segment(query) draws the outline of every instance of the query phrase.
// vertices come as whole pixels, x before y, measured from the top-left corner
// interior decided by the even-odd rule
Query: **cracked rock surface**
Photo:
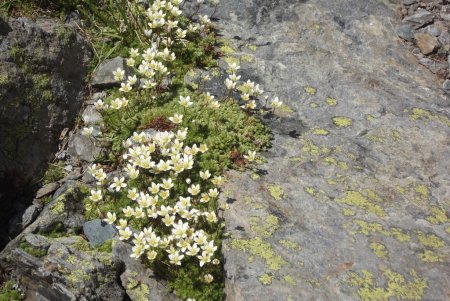
[[[227,300],[444,300],[450,298],[450,247],[450,222],[447,212],[450,204],[449,165],[450,122],[449,101],[436,76],[420,64],[397,36],[396,29],[401,23],[396,13],[396,1],[378,0],[315,0],[307,1],[232,0],[221,3],[215,14],[225,37],[232,39],[233,59],[240,59],[243,78],[251,78],[262,84],[268,92],[284,101],[286,106],[276,112],[277,118],[267,121],[274,132],[273,147],[263,155],[266,161],[251,172],[229,172],[224,201],[231,207],[225,213],[227,238],[224,243]]]

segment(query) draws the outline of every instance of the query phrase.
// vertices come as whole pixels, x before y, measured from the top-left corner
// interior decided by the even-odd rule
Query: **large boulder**
[[[2,209],[0,221],[4,221],[15,211],[22,211],[26,205],[18,201],[17,192],[24,190],[23,186],[40,178],[50,157],[56,152],[59,142],[58,138],[63,128],[71,126],[82,105],[85,85],[84,79],[87,74],[90,52],[87,44],[76,31],[74,25],[64,24],[55,19],[39,19],[34,21],[24,18],[12,19],[0,21],[0,189],[0,202]],[[14,199],[15,204],[13,209],[12,203]]]
[[[448,176],[450,124],[449,101],[438,78],[419,63],[396,35],[394,28],[398,23],[395,1],[325,0],[231,0],[221,2],[215,14],[225,37],[232,40],[228,47],[230,55],[241,58],[241,78],[255,78],[271,96],[277,96],[291,109],[277,110],[277,118],[267,119],[274,132],[273,147],[265,155],[265,163],[246,173],[230,172],[224,195],[230,209],[224,212],[226,236],[223,247],[226,276],[226,294],[229,301],[252,300],[448,300],[450,265],[449,206],[450,184]],[[412,26],[426,24],[430,19],[416,18],[409,21]]]

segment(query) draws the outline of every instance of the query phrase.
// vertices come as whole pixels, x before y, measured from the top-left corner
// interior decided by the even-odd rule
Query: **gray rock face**
[[[93,162],[100,154],[102,149],[96,145],[94,138],[84,136],[79,133],[75,133],[69,140],[68,149],[68,154],[73,157],[88,162]]]
[[[55,301],[68,300],[73,301],[108,300],[124,300],[125,292],[119,281],[122,263],[114,260],[111,253],[100,252],[89,247],[89,242],[80,236],[75,236],[85,223],[83,215],[83,197],[79,184],[72,182],[62,187],[60,193],[56,194],[54,200],[47,205],[35,222],[28,227],[5,247],[0,253],[0,270],[12,270],[14,278],[21,279],[21,285],[26,291],[26,300],[48,300]],[[30,249],[38,253],[29,254],[26,249],[21,248],[24,242],[29,245]],[[45,236],[59,227],[59,236]]]
[[[115,80],[113,75],[113,71],[116,71],[118,67],[126,72],[125,78],[129,75],[128,68],[126,64],[125,59],[121,57],[117,57],[112,59],[106,60],[100,64],[94,72],[93,77],[91,84],[95,87],[109,87],[117,85],[120,85],[120,81]]]
[[[131,246],[119,240],[117,240],[113,248],[113,252],[114,260],[122,263],[125,267],[123,272],[120,276],[120,278],[122,285],[126,290],[128,297],[133,301],[143,301],[147,300],[152,301],[175,301],[180,300],[174,295],[168,292],[168,290],[164,283],[160,279],[156,280],[155,276],[151,270],[145,268],[140,262],[130,257],[131,253],[132,253]]]
[[[85,124],[98,124],[102,122],[103,120],[102,116],[101,115],[95,108],[93,105],[90,105],[86,107],[82,114],[82,119]]]
[[[72,26],[63,24],[53,19],[40,19],[35,22],[24,18],[11,19],[7,22],[2,19],[0,33],[0,181],[0,202],[2,209],[0,216],[0,227],[4,229],[3,223],[14,213],[13,202],[17,204],[19,199],[16,194],[30,181],[35,181],[41,177],[49,159],[57,149],[61,130],[71,125],[82,104],[84,85],[83,81],[87,71],[90,52],[87,45]]]
[[[264,156],[268,162],[256,167],[254,172],[230,172],[224,191],[230,208],[224,212],[226,231],[230,235],[224,242],[227,300],[366,300],[376,295],[383,300],[398,299],[444,300],[448,298],[450,245],[448,213],[450,189],[448,176],[449,164],[450,124],[449,101],[435,75],[419,64],[414,56],[401,43],[392,28],[396,25],[395,5],[388,1],[327,0],[294,1],[232,0],[222,2],[216,14],[225,37],[235,40],[232,44],[237,56],[253,56],[253,62],[241,62],[242,77],[255,79],[268,91],[279,97],[292,111],[280,111],[278,119],[266,119],[275,132],[272,148]]]
[[[86,222],[83,227],[83,231],[92,247],[93,246],[97,246],[102,244],[106,241],[113,238],[115,236],[116,232],[115,228],[111,225],[99,219]]]
[[[421,10],[414,14],[415,15],[408,16],[403,19],[403,22],[406,23],[411,24],[415,29],[420,28],[425,26],[433,21],[433,14],[425,10]]]
[[[402,24],[404,25],[400,25],[397,30],[397,34],[403,39],[409,41],[413,41],[414,39],[414,31],[413,27],[409,24]]]

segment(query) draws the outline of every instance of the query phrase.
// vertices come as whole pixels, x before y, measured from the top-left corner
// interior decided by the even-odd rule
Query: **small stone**
[[[417,45],[420,49],[423,54],[428,55],[434,52],[439,46],[439,41],[434,37],[428,33],[416,33],[415,36],[416,43]]]
[[[410,5],[414,4],[415,2],[416,4],[416,0],[403,0],[403,4],[407,6]]]
[[[440,12],[440,16],[443,20],[448,21],[450,21],[450,13],[448,12]]]
[[[99,219],[94,219],[96,220],[89,221],[84,224],[83,229],[84,233],[88,239],[91,246],[97,246],[114,237],[116,233],[116,229],[111,225]]]
[[[450,80],[448,79],[446,79],[443,84],[443,89],[444,89],[446,93],[450,94]]]
[[[116,69],[120,68],[125,71],[125,79],[129,74],[129,70],[127,66],[124,58],[120,57],[116,57],[112,59],[106,60],[100,64],[93,75],[92,83],[91,81],[92,86],[101,87],[119,86],[121,81],[118,81],[114,79],[113,73]]]
[[[411,25],[416,29],[420,28],[432,22],[434,17],[433,14],[425,10],[421,10],[414,14],[415,15],[408,16],[403,19],[403,23],[406,23]]]
[[[413,27],[409,24],[401,24],[397,29],[397,33],[399,37],[405,40],[409,41],[413,41],[414,37],[414,31]]]
[[[101,152],[101,148],[97,147],[94,142],[94,140],[84,136],[80,134],[75,134],[70,138],[68,145],[68,154],[72,157],[78,158],[81,160],[88,162],[93,162],[97,156],[98,157]]]
[[[32,246],[36,248],[43,249],[48,249],[50,245],[49,240],[44,236],[39,235],[35,234],[27,234],[24,238],[28,244],[29,243]]]
[[[39,199],[50,194],[51,193],[57,190],[60,185],[56,182],[52,183],[50,183],[45,185],[37,191],[35,199]]]
[[[441,33],[440,27],[439,29],[438,27],[433,25],[430,25],[426,27],[427,31],[427,32],[436,37],[438,37]]]
[[[83,120],[85,124],[98,124],[102,122],[103,120],[102,116],[93,105],[88,105],[85,109],[82,114],[82,120]]]
[[[21,225],[22,223],[22,228],[24,228],[31,224],[37,217],[38,216],[40,211],[40,207],[36,205],[33,204],[26,209],[22,216],[22,220]]]

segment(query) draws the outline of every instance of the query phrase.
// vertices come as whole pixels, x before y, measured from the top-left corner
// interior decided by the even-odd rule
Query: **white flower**
[[[121,89],[120,87],[119,91],[126,93],[131,91],[132,89],[132,87],[130,83],[128,82],[126,83],[121,83]]]
[[[173,254],[169,254],[170,263],[177,265],[181,265],[181,261],[184,257],[184,255],[181,255],[177,252]]]
[[[209,170],[205,170],[207,171],[200,171],[200,177],[204,180],[206,180],[211,177],[211,172],[210,174]]]
[[[192,184],[188,189],[188,192],[192,195],[194,196],[199,194],[200,192],[200,184],[194,185],[196,184]]]
[[[156,258],[157,254],[157,252],[153,250],[152,250],[148,252],[147,253],[147,258],[151,261],[152,261]]]
[[[212,101],[209,105],[210,108],[215,109],[219,108],[220,107],[220,103],[217,101]]]
[[[209,284],[210,283],[214,280],[214,277],[210,274],[206,274],[204,277],[205,282]]]
[[[117,68],[113,73],[114,79],[118,81],[122,81],[123,80],[125,75],[125,71],[123,69],[119,68]]]
[[[184,107],[188,107],[192,105],[194,103],[190,101],[190,96],[185,96],[187,97],[181,96],[180,97],[179,104]]]
[[[278,108],[282,106],[283,102],[281,101],[279,101],[278,97],[276,97],[271,101],[270,105],[271,103],[271,107],[275,109],[276,108]]]
[[[117,98],[111,101],[111,108],[114,109],[118,110],[118,109],[122,108],[123,104],[122,99],[118,98]]]
[[[104,104],[103,100],[100,99],[98,100],[94,103],[95,108],[99,111],[104,110],[102,109],[106,109],[106,105]]]
[[[216,189],[218,188],[213,188],[215,189],[210,189],[208,193],[208,195],[212,198],[214,198],[218,196],[219,194],[218,190]]]
[[[129,85],[133,85],[136,84],[137,80],[137,76],[135,75],[131,76],[128,76],[127,82]]]
[[[187,251],[186,254],[190,256],[197,256],[198,252],[199,254],[200,248],[197,246],[198,245],[194,243],[194,244],[187,247]]]
[[[110,224],[113,224],[116,220],[116,215],[115,213],[107,212],[107,217],[103,220]]]
[[[123,177],[119,179],[118,177],[114,177],[113,182],[114,183],[110,185],[110,188],[116,190],[117,192],[121,190],[121,188],[123,188],[127,186],[127,185],[128,184],[124,183],[124,179],[125,181],[124,177]]]
[[[205,263],[209,263],[211,261],[211,257],[210,256],[207,252],[203,251],[202,254],[197,256],[198,260],[199,258],[199,264],[201,268]]]
[[[126,61],[127,66],[134,67],[136,63],[135,59],[133,58],[128,58]]]
[[[211,262],[215,265],[219,265],[220,264],[220,260],[216,259],[215,259]]]
[[[129,189],[128,192],[127,197],[134,201],[138,200],[139,194],[136,188],[131,188],[133,189]]]
[[[240,69],[240,67],[237,63],[233,62],[229,64],[229,72],[234,73],[239,69]]]
[[[84,127],[82,131],[82,135],[85,136],[89,137],[92,136],[94,129],[93,127]]]
[[[225,85],[228,90],[231,90],[235,88],[236,86],[236,82],[234,82],[230,79],[228,77],[225,81]]]
[[[137,58],[135,57],[139,56],[139,49],[137,49],[131,48],[129,52],[131,57],[133,58]]]
[[[174,124],[178,124],[182,123],[183,119],[183,115],[175,113],[173,117],[169,117],[169,120],[173,122]]]
[[[173,182],[171,178],[167,178],[169,179],[163,179],[163,184],[161,185],[163,189],[169,190],[174,186]]]
[[[132,233],[132,232],[129,227],[126,227],[126,228],[122,230],[121,228],[119,231],[119,239],[122,240],[127,240],[131,237]]]
[[[91,190],[91,194],[89,198],[91,200],[94,202],[98,202],[98,201],[102,200],[102,191],[100,190]]]
[[[248,155],[244,155],[244,158],[248,160],[249,162],[253,162],[255,160],[256,156],[256,151],[248,151]]]

